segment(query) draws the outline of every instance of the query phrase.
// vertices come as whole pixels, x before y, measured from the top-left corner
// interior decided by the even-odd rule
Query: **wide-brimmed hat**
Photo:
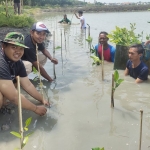
[[[41,32],[39,31],[44,31],[48,33],[50,33],[50,32],[46,26],[43,22],[36,22],[38,23],[34,23],[31,29],[31,30],[35,30]]]
[[[4,40],[0,40],[0,41],[4,43],[8,43],[22,47],[27,48],[28,48],[28,47],[24,45],[24,37],[22,33],[16,32],[10,32],[5,36]]]

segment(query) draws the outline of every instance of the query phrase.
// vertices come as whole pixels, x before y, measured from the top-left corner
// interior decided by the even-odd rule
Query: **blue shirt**
[[[108,44],[108,45],[110,49],[111,59],[112,63],[113,61],[114,63],[115,55],[116,48],[111,45]],[[95,46],[96,54],[99,58],[101,58],[99,54],[98,53],[98,48],[100,44],[98,44]]]
[[[141,62],[136,68],[132,68],[132,61],[130,60],[128,60],[126,66],[129,71],[129,75],[134,78],[137,79],[138,78],[142,80],[147,80],[148,78],[149,71],[147,66],[141,61]]]

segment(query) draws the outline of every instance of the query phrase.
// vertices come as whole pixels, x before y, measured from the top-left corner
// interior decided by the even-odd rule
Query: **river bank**
[[[70,6],[58,7],[41,8],[41,11],[44,12],[73,12],[79,10],[83,10],[85,12],[126,12],[141,11],[148,11],[150,9],[150,5],[124,5],[120,6],[122,5],[117,6],[119,5],[110,6],[102,5],[103,6],[99,5],[87,5],[83,6],[77,6],[79,7],[75,6],[71,7]]]

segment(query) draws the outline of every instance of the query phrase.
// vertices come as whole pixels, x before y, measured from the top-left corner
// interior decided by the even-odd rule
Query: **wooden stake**
[[[141,150],[142,138],[142,126],[143,114],[143,110],[140,110],[141,117],[140,118],[140,135],[139,146],[139,150]]]
[[[114,105],[114,74],[112,74],[112,84],[111,97],[111,106],[113,109]]]
[[[55,31],[53,31],[53,58],[55,58]],[[53,64],[53,68],[54,78],[55,80],[56,78],[55,65],[56,64]]]
[[[39,64],[38,51],[38,46],[36,42],[36,52],[37,60],[38,68],[38,72],[40,83],[40,88],[42,96],[44,97],[43,92],[43,85],[41,81],[41,77]]]
[[[102,46],[102,82],[104,79],[104,54],[103,56],[104,51],[103,48],[103,44]]]
[[[21,100],[20,87],[20,78],[21,77],[17,76],[17,82],[18,96],[18,107],[19,121],[19,130],[21,131],[19,131],[21,135],[20,142],[21,148],[22,150],[23,142],[23,131],[24,133],[23,129],[22,116],[22,104]]]

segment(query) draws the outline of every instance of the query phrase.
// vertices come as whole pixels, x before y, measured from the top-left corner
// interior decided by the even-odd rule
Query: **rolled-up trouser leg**
[[[32,63],[28,61],[21,61],[23,62],[26,69],[27,74],[30,74],[32,71]]]
[[[30,74],[32,71],[32,63],[28,61],[23,61],[24,65],[26,69],[27,74]],[[44,66],[47,60],[47,57],[41,53],[38,53],[39,63],[43,66]]]
[[[38,53],[39,62],[43,67],[47,61],[47,57],[42,53]]]

